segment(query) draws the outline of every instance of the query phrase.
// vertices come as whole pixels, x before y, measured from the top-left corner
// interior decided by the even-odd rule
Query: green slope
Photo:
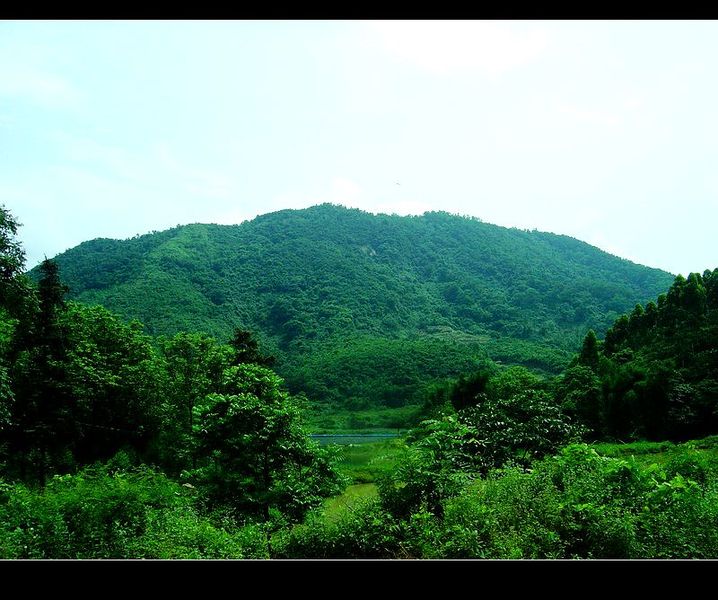
[[[524,364],[548,372],[558,372],[577,349],[588,327],[602,334],[619,314],[667,289],[673,280],[671,274],[631,263],[569,237],[533,231],[509,229],[445,213],[428,213],[419,217],[376,215],[329,204],[306,209],[278,211],[235,226],[194,224],[123,240],[95,239],[55,257],[74,299],[103,305],[127,318],[138,318],[152,334],[170,334],[180,330],[203,331],[227,341],[236,325],[256,331],[265,349],[278,355],[277,369],[294,389],[304,389],[311,398],[348,406],[399,405],[418,400],[427,381],[464,372],[487,356],[504,362]]]
[[[593,410],[600,418],[597,429],[604,437],[664,440],[669,439],[683,440],[711,435],[718,431],[718,269],[689,274],[688,278],[679,275],[665,294],[619,318],[606,333],[604,342],[598,346],[593,362],[602,393],[593,400],[599,403]]]

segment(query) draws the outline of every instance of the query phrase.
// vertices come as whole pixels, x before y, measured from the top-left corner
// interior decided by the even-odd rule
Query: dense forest
[[[566,236],[504,228],[474,219],[436,212],[417,217],[376,215],[327,204],[306,209],[275,212],[235,226],[193,224],[124,240],[95,239],[55,257],[72,300],[101,305],[124,318],[141,320],[148,335],[172,335],[182,331],[201,332],[227,341],[237,327],[251,331],[276,361],[274,366],[294,394],[306,393],[326,430],[358,425],[391,427],[404,424],[432,382],[462,374],[489,360],[524,366],[547,375],[556,375],[566,366],[588,329],[604,332],[618,315],[666,290],[674,278],[666,272],[637,265]],[[377,407],[397,409],[378,419]],[[30,274],[38,281],[41,272],[36,268]]]
[[[419,231],[439,223],[487,231],[486,248],[514,236],[553,253],[555,261],[520,263],[520,250],[490,250],[495,256],[511,254],[515,270],[495,274],[495,282],[535,280],[533,305],[546,320],[546,346],[541,345],[536,317],[522,316],[530,329],[502,341],[533,344],[532,349],[562,348],[568,359],[550,370],[518,360],[496,362],[490,346],[466,361],[433,339],[412,358],[408,323],[421,330],[401,309],[431,302],[417,278],[406,275],[418,299],[396,291],[396,304],[377,307],[345,329],[317,326],[315,343],[325,352],[344,337],[344,351],[328,369],[365,347],[367,357],[382,339],[386,359],[361,363],[364,370],[418,369],[423,382],[410,431],[401,438],[361,447],[321,447],[309,437],[312,387],[299,394],[274,371],[299,339],[306,347],[293,358],[310,373],[326,367],[311,351],[311,329],[292,338],[282,329],[249,330],[253,320],[225,321],[226,331],[203,328],[159,331],[87,301],[84,295],[112,289],[118,302],[139,302],[142,282],[153,281],[143,307],[163,294],[158,281],[168,282],[167,302],[179,301],[170,282],[190,286],[179,267],[164,279],[148,269],[144,250],[135,255],[95,250],[98,279],[70,297],[70,288],[90,262],[45,260],[31,277],[24,275],[24,254],[13,215],[0,208],[0,558],[717,558],[718,544],[718,269],[659,282],[667,275],[610,257],[568,238],[499,228],[442,214],[406,220]],[[454,335],[493,336],[509,323],[458,314],[466,302],[444,317]],[[611,298],[566,296],[573,321],[562,321],[551,272],[587,291],[612,284]],[[193,226],[125,242],[154,245],[160,256],[172,256],[165,246],[188,232],[209,232],[209,226]],[[317,207],[319,216],[350,214],[369,223],[374,217],[333,207]],[[271,296],[258,293],[253,317],[261,320]],[[419,368],[433,361],[454,362],[451,372]],[[286,241],[278,230],[269,228],[263,247]],[[265,273],[246,287],[283,285]],[[477,286],[475,306],[490,312],[484,292]],[[495,284],[507,310],[516,300],[505,289]],[[570,260],[558,261],[560,244],[576,251]],[[640,297],[618,307],[617,290]],[[137,278],[125,284],[111,279],[135,269]],[[294,304],[285,295],[283,307],[308,309],[311,302]],[[598,279],[591,287],[592,270],[578,271],[593,260]],[[120,256],[126,256],[122,268],[102,268]],[[286,213],[311,222],[312,210]],[[455,254],[471,253],[469,234]],[[345,282],[345,302],[360,293]],[[423,250],[422,244],[403,247],[410,257]],[[456,272],[455,289],[472,290]],[[599,306],[610,314],[589,325]],[[322,270],[332,287],[343,278]],[[388,250],[376,242],[370,248],[378,256]],[[500,261],[484,259],[474,273]],[[119,295],[120,287],[135,288],[135,295]],[[296,316],[297,327],[317,316]],[[167,312],[168,319],[193,319]]]

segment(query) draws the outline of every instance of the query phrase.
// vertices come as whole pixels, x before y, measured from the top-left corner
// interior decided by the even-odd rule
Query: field
[[[346,511],[351,510],[356,503],[369,498],[377,497],[377,490],[376,481],[382,476],[388,474],[405,449],[405,443],[399,438],[380,441],[342,446],[340,468],[341,473],[348,478],[351,482],[343,493],[326,501],[323,510],[324,516],[329,520],[336,520]]]

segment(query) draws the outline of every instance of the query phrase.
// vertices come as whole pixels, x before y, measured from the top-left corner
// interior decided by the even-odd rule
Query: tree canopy
[[[376,215],[326,204],[306,209],[278,211],[235,226],[193,224],[124,240],[95,239],[55,257],[75,300],[101,304],[127,319],[139,318],[150,335],[173,335],[181,331],[198,332],[242,346],[236,331],[251,331],[266,354],[276,357],[275,368],[295,394],[302,390],[317,401],[339,409],[420,405],[431,382],[465,373],[487,358],[556,375],[566,366],[589,327],[602,334],[619,314],[667,289],[672,279],[669,274],[622,260],[572,238],[534,231],[509,229],[442,212],[431,212],[419,217]],[[395,366],[390,372],[379,367],[388,362]]]

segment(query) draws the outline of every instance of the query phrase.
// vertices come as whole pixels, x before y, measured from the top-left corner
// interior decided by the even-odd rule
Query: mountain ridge
[[[532,366],[547,372],[557,372],[576,350],[588,327],[604,332],[618,315],[666,290],[674,279],[672,274],[615,256],[569,236],[491,225],[480,220],[433,210],[420,216],[378,215],[330,204],[321,204],[305,209],[286,209],[262,215],[238,225],[188,224],[123,240],[99,238],[85,242],[55,257],[73,299],[103,305],[127,319],[138,318],[154,336],[184,330],[205,332],[226,341],[236,326],[254,330],[266,348],[279,355],[278,369],[296,389],[308,380],[301,364],[327,365],[361,339],[365,353],[399,350],[387,340],[404,340],[417,356],[426,354],[420,340],[431,338],[455,358],[458,345],[473,362],[483,357]],[[310,392],[323,397],[338,396],[325,391],[332,386],[325,381],[310,385]],[[431,376],[451,375],[452,369],[438,369]],[[366,375],[348,373],[348,379],[361,379]],[[429,360],[417,358],[416,368]],[[355,353],[343,359],[353,362]]]

